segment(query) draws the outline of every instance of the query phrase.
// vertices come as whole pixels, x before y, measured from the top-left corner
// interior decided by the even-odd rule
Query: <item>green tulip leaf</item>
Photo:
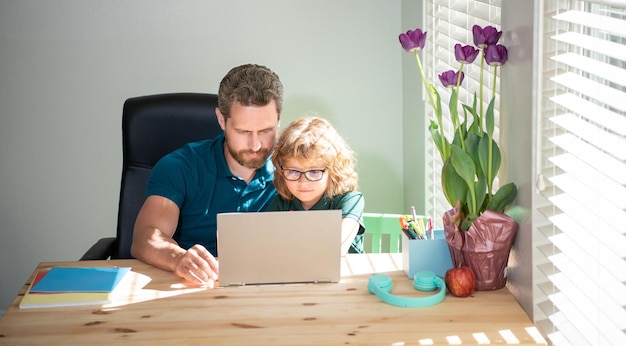
[[[486,120],[485,118],[486,123],[487,135],[488,133],[489,137],[493,138],[493,136],[495,125],[494,113],[495,101],[495,95],[491,100],[488,106],[486,114]]]
[[[483,172],[479,163],[479,144],[482,138],[486,136],[480,137],[474,132],[470,132],[467,136],[465,143],[465,150],[470,156],[474,162],[476,169],[476,175],[480,178],[485,176]]]
[[[459,121],[458,106],[458,94],[456,89],[452,89],[452,91],[449,102],[450,118],[452,122],[453,126],[455,130],[453,136],[461,136],[461,142],[463,141],[464,135],[459,125],[460,119]]]
[[[462,149],[455,145],[451,145],[451,150],[450,161],[456,172],[465,182],[469,188],[466,201],[470,212],[478,209],[476,198],[475,183],[476,174],[475,173],[475,165],[471,157]]]
[[[517,195],[517,188],[514,183],[508,183],[500,188],[492,198],[485,209],[497,211],[502,213],[506,207],[510,205],[515,199]]]
[[[440,96],[435,88],[431,83],[430,85],[431,91],[434,96],[435,100],[436,109],[434,110],[436,115],[438,124],[442,125],[442,109],[441,100]]]
[[[463,121],[460,128],[467,129],[468,117],[468,113],[469,111],[471,115],[471,111],[470,107],[463,103],[461,103],[463,110]]]
[[[467,191],[465,198],[465,200],[467,203],[466,209],[467,215],[474,215],[478,216],[483,211],[484,211],[483,207],[484,201],[486,198],[486,189],[487,187],[485,179],[477,179]]]
[[[453,139],[452,144],[454,144],[460,147],[463,147],[461,134],[459,131],[455,131]],[[463,129],[458,129],[461,130]]]
[[[470,210],[470,215],[473,211],[477,216],[485,209],[482,209],[484,201],[485,201],[487,194],[486,195],[487,189],[487,183],[485,178],[478,178],[474,184],[474,188],[476,197],[475,205]]]
[[[491,170],[489,170],[489,146],[490,138],[487,136],[483,136],[480,141],[478,147],[478,161],[480,165],[480,169],[484,174],[490,187],[498,173],[501,163],[501,153],[499,147],[495,141],[491,141],[492,146],[491,163]]]
[[[450,98],[449,105],[450,115],[453,122],[458,119],[458,111],[457,113],[458,105],[458,94],[456,90],[457,89],[452,89],[452,92]]]
[[[480,117],[477,110],[477,96],[475,92],[472,106],[471,107],[467,105],[464,104],[463,106],[472,116],[473,120],[472,124],[469,128],[468,132],[473,132],[479,135],[479,137],[482,133],[480,118]]]
[[[440,154],[443,162],[450,156],[449,151],[449,145],[446,139],[441,136],[438,125],[435,121],[431,120],[430,122],[429,129],[433,141]]]
[[[450,205],[455,205],[457,201],[460,201],[461,205],[464,205],[466,201],[466,197],[468,193],[468,187],[464,180],[459,176],[453,166],[452,166],[450,158],[449,158],[444,162],[441,173],[442,189],[445,196]]]
[[[452,166],[453,166],[459,176],[469,185],[473,185],[476,175],[475,170],[475,166],[474,162],[469,154],[464,151],[458,146],[453,144],[451,147],[451,155],[450,157]]]
[[[466,216],[465,219],[462,220],[459,226],[459,229],[464,232],[467,231],[472,224],[472,222],[477,218],[473,218],[469,216]]]

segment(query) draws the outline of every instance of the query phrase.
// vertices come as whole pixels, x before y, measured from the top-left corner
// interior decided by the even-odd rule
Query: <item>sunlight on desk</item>
[[[490,341],[486,334],[482,332],[478,333],[474,333],[473,335],[476,341],[480,344],[489,344],[490,342]]]
[[[131,271],[122,280],[117,288],[112,294],[110,304],[102,305],[103,309],[113,308],[117,308],[125,305],[182,295],[206,290],[206,287],[188,287],[181,283],[177,283],[171,284],[169,290],[160,290],[147,288],[152,280],[152,278],[146,275]]]
[[[363,261],[361,258],[353,256],[346,256],[342,257],[341,276],[347,276],[380,273],[402,270],[402,259],[401,254],[395,253],[376,253],[376,254],[367,254],[367,261]]]
[[[461,345],[462,343],[461,339],[457,336],[456,335],[452,336],[449,336],[445,339],[447,339],[449,344],[452,345]]]
[[[515,336],[511,330],[501,330],[500,333],[505,340],[508,344],[519,344],[519,341]]]
[[[536,343],[541,344],[547,344],[547,342],[541,333],[538,328],[533,326],[534,327],[527,327],[526,329],[527,333],[531,336]]]

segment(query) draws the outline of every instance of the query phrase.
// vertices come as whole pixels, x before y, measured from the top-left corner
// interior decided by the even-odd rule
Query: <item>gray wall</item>
[[[509,60],[502,69],[501,100],[501,115],[500,132],[503,155],[503,167],[501,171],[501,181],[514,181],[518,188],[518,196],[515,204],[522,209],[517,236],[509,259],[508,278],[507,286],[529,316],[533,319],[532,274],[533,267],[532,254],[533,247],[532,236],[532,198],[534,186],[533,159],[535,155],[533,141],[536,101],[536,94],[533,89],[535,72],[534,60],[536,50],[534,46],[536,40],[534,36],[536,25],[534,21],[535,8],[535,0],[502,1],[502,29],[504,33],[503,40],[509,51]]]
[[[126,98],[145,94],[182,91],[215,92],[222,76],[233,66],[249,62],[264,64],[275,70],[281,77],[286,89],[283,125],[308,112],[316,112],[330,119],[358,153],[361,189],[366,197],[366,210],[374,212],[403,212],[402,139],[398,132],[402,119],[401,49],[396,39],[401,29],[401,0],[341,0],[292,1],[288,0],[175,1],[157,0],[115,1],[93,0],[2,0],[0,4],[0,194],[0,311],[7,307],[40,261],[76,260],[99,237],[114,236],[121,169],[121,106]]]
[[[405,208],[400,212],[406,214],[408,206],[415,206],[418,211],[426,211],[426,202],[424,192],[427,183],[425,167],[431,166],[425,163],[426,157],[425,142],[431,140],[427,127],[428,119],[424,115],[424,106],[422,98],[415,95],[423,95],[423,85],[418,77],[414,55],[401,50],[402,54],[402,68],[404,72],[402,80],[403,102],[403,118],[401,126],[402,131],[398,127],[398,134],[402,133],[403,143],[403,164],[405,200]],[[422,11],[424,1],[406,0],[402,2],[402,25],[401,32],[424,27]]]

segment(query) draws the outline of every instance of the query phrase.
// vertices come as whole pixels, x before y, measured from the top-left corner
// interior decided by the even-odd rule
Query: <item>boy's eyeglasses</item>
[[[298,181],[303,174],[308,181],[318,181],[322,179],[325,171],[327,170],[326,168],[322,169],[317,169],[305,171],[301,171],[290,169],[285,169],[281,167],[282,173],[286,180],[291,181]]]

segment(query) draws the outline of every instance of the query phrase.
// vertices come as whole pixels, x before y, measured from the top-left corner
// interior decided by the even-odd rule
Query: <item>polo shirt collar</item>
[[[330,203],[330,199],[325,193],[315,205],[309,210],[325,210],[329,209]],[[304,210],[301,201],[296,198],[293,198],[292,204],[293,204],[295,210]]]

